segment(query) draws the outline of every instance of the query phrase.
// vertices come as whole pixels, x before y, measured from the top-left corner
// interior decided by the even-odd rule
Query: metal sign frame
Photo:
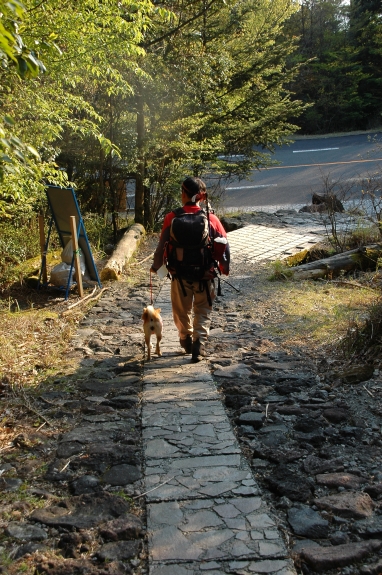
[[[99,287],[102,287],[97,269],[94,260],[84,224],[76,196],[73,188],[63,188],[56,186],[49,185],[46,189],[47,198],[51,213],[51,219],[40,272],[38,287],[40,287],[42,274],[43,270],[46,265],[46,254],[48,249],[52,227],[54,222],[63,250],[71,238],[70,217],[74,216],[76,220],[76,226],[78,242],[79,247],[84,255],[86,263],[86,268],[92,280],[96,281]],[[65,299],[69,298],[68,297],[74,265],[74,254],[73,254],[68,281],[66,288]]]

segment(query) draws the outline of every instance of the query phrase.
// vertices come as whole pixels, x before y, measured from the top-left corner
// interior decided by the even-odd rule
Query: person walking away
[[[164,263],[171,274],[171,296],[173,319],[178,330],[180,344],[187,354],[192,354],[192,362],[200,362],[205,355],[205,346],[209,332],[212,304],[215,297],[215,279],[218,274],[229,275],[230,251],[226,233],[219,219],[209,211],[205,182],[198,178],[187,177],[182,184],[181,193],[182,207],[169,213],[165,216],[159,242],[155,252],[151,271],[156,272]],[[206,202],[207,213],[199,207],[201,200]]]

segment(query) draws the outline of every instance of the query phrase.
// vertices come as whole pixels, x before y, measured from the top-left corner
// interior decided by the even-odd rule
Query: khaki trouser
[[[214,281],[210,280],[202,283],[198,281],[194,282],[189,282],[182,280],[186,293],[185,297],[179,281],[175,278],[171,283],[171,296],[173,316],[174,322],[178,330],[180,339],[185,339],[187,335],[191,335],[194,341],[198,339],[204,345],[209,334],[210,318],[212,307],[208,302],[206,287],[210,290],[211,302],[215,297],[215,290]]]

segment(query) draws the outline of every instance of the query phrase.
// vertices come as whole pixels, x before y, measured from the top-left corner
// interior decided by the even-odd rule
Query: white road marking
[[[293,153],[297,153],[312,152],[327,151],[334,150],[338,150],[339,148],[340,147],[335,147],[333,148],[325,148],[319,149],[301,150],[294,150]]]
[[[225,189],[227,190],[236,190],[251,189],[262,188],[273,187],[277,187],[277,184],[266,184],[262,185],[245,186],[235,187],[229,187]]]

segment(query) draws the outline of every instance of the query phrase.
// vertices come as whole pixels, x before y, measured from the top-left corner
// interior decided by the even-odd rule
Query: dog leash
[[[153,305],[153,294],[152,277],[152,271],[150,268],[150,297],[151,305]]]

